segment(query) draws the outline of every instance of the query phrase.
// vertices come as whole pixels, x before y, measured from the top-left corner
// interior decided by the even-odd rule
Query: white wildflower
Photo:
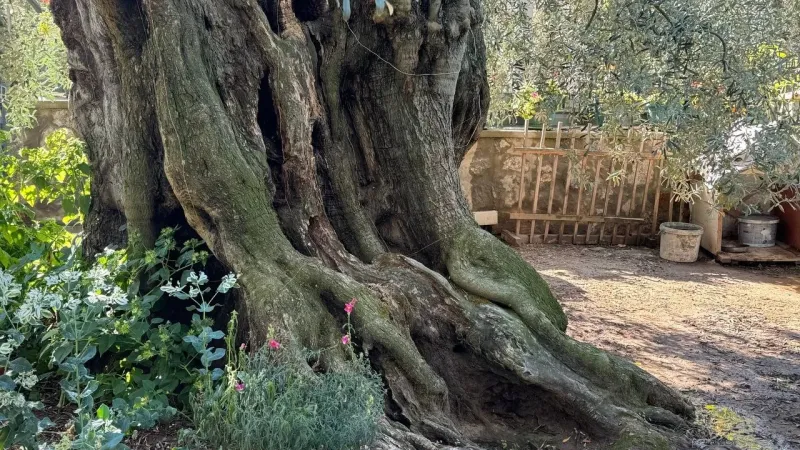
[[[46,293],[43,299],[43,303],[48,306],[55,309],[60,309],[63,303],[63,298],[61,295],[53,293]]]
[[[18,374],[15,380],[18,385],[27,390],[31,389],[38,383],[38,378],[36,374],[32,371],[25,371],[27,372],[22,372]]]
[[[187,283],[192,284],[199,286],[206,284],[208,280],[207,275],[203,272],[196,273],[193,271],[187,276]]]
[[[189,291],[189,295],[192,299],[193,298],[197,297],[200,293],[200,289],[194,286],[191,286]]]
[[[18,322],[25,324],[33,324],[38,322],[43,316],[43,311],[47,306],[44,301],[44,293],[38,288],[31,289],[26,295],[25,299],[16,312],[16,318]]]
[[[0,303],[4,306],[8,304],[12,300],[18,297],[21,293],[21,285],[14,282],[14,279],[12,275],[5,272],[0,268]]]
[[[17,343],[13,341],[7,341],[0,344],[0,356],[5,357],[3,358],[8,358],[15,349],[17,347]]]
[[[53,275],[49,275],[44,278],[45,282],[47,286],[52,286],[57,285],[60,281],[59,275],[55,274]]]
[[[226,293],[232,288],[236,285],[237,277],[235,274],[231,273],[232,274],[225,275],[222,279],[220,284],[217,289],[217,292],[222,293]]]
[[[85,300],[87,304],[92,305],[102,304],[104,305],[108,303],[108,296],[104,294],[98,290],[95,290],[88,292],[87,296]]]
[[[119,305],[125,305],[129,302],[126,294],[123,290],[116,286],[114,286],[113,290],[107,298],[110,304]]]
[[[177,285],[175,285],[171,282],[168,283],[160,287],[161,291],[166,293],[172,295],[177,292],[182,291],[182,287]]]
[[[106,280],[110,275],[110,271],[104,267],[99,265],[95,265],[86,273],[86,277],[95,285],[104,286]]]
[[[16,310],[16,318],[19,323],[26,324],[35,324],[41,316],[41,312],[39,309],[35,308],[33,304],[29,303],[24,303]]]
[[[70,283],[79,281],[81,276],[81,272],[77,271],[66,270],[59,274],[59,278],[64,282]]]
[[[19,408],[24,408],[27,406],[27,402],[24,397],[20,392],[14,391],[0,391],[0,410],[5,410],[10,407]]]
[[[80,298],[73,295],[70,295],[70,296],[67,301],[62,307],[72,311],[73,311],[81,304],[81,300]]]

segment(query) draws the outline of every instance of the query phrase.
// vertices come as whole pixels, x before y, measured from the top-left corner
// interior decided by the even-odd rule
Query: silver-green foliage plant
[[[578,124],[595,126],[610,137],[627,135],[627,127],[636,127],[642,133],[658,130],[668,135],[667,164],[662,175],[677,196],[689,201],[696,193],[694,184],[686,180],[701,179],[713,186],[720,204],[727,207],[775,206],[788,200],[779,194],[785,187],[800,184],[800,143],[798,139],[798,115],[800,19],[800,3],[796,0],[632,0],[487,0],[486,32],[489,80],[492,94],[490,121],[496,124],[518,114],[514,102],[527,87],[554,84],[567,95],[566,107]],[[538,109],[547,109],[544,101]]]
[[[0,441],[4,446],[19,445],[26,449],[36,448],[35,436],[50,423],[37,419],[32,412],[42,405],[29,400],[40,374],[46,371],[55,376],[61,388],[61,402],[74,405],[75,439],[68,444],[71,449],[125,449],[122,441],[126,433],[135,428],[148,428],[176,413],[172,404],[189,397],[189,391],[214,360],[224,357],[224,350],[209,348],[210,336],[225,334],[211,329],[211,319],[204,313],[193,318],[191,324],[166,321],[153,311],[160,303],[179,301],[179,308],[214,310],[211,298],[188,305],[174,298],[185,287],[189,293],[186,298],[204,298],[194,291],[208,292],[212,284],[216,295],[226,293],[235,286],[236,278],[231,273],[220,280],[212,280],[194,268],[205,263],[207,256],[199,241],[190,240],[181,246],[175,241],[174,230],[166,229],[161,233],[154,249],[142,252],[139,257],[130,257],[126,251],[108,251],[96,257],[97,262],[87,269],[74,257],[58,267],[38,264],[41,254],[30,254],[8,270],[0,270],[0,367],[4,372],[0,379]]]

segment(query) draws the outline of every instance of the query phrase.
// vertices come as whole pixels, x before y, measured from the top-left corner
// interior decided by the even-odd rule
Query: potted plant
[[[526,130],[531,124],[529,122],[540,114],[540,110],[539,106],[543,99],[535,85],[529,85],[531,84],[525,86],[516,93],[512,103],[512,107],[516,116],[522,118],[524,121],[524,126]]]

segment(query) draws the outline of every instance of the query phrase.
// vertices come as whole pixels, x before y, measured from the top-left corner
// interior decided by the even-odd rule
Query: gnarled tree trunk
[[[95,252],[110,244],[135,239],[149,246],[161,227],[188,223],[227,268],[239,274],[244,295],[240,305],[252,343],[263,342],[271,325],[285,342],[318,350],[339,338],[343,304],[353,298],[360,300],[353,316],[357,340],[386,380],[389,401],[381,439],[374,448],[476,448],[501,441],[547,440],[576,428],[589,432],[604,448],[666,448],[692,410],[675,392],[630,363],[567,337],[565,315],[543,280],[517,254],[475,225],[459,186],[456,166],[483,124],[488,103],[480,0],[392,0],[393,11],[378,11],[373,1],[353,0],[349,21],[336,0],[53,0],[53,8],[69,51],[73,86],[72,103],[80,130],[87,142],[93,169],[93,201],[87,224],[86,251]],[[333,371],[344,351],[325,360]]]

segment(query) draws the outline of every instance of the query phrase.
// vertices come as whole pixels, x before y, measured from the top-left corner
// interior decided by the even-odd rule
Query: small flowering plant
[[[214,300],[220,295],[225,294],[236,285],[237,277],[233,274],[225,275],[214,290],[209,285],[209,280],[207,275],[203,272],[188,271],[182,281],[175,283],[171,281],[159,289],[172,297],[184,300],[188,300],[189,304],[186,309],[193,312],[191,332],[183,337],[183,341],[190,344],[199,357],[202,366],[199,370],[200,374],[210,376],[210,381],[215,381],[222,377],[225,372],[220,368],[212,368],[212,363],[225,357],[226,349],[222,347],[214,347],[210,345],[213,341],[222,340],[225,336],[224,331],[212,329],[209,313],[213,312],[217,305]]]
[[[512,106],[517,116],[527,120],[533,119],[537,114],[540,108],[539,107],[543,99],[540,93],[534,85],[528,85],[518,91],[512,103]]]
[[[341,339],[341,343],[346,346],[348,346],[351,344],[352,340],[351,336],[353,328],[351,322],[351,316],[353,312],[358,301],[356,298],[352,298],[351,301],[346,303],[344,307],[344,310],[347,316],[347,321],[343,328],[344,328],[345,332]]]

